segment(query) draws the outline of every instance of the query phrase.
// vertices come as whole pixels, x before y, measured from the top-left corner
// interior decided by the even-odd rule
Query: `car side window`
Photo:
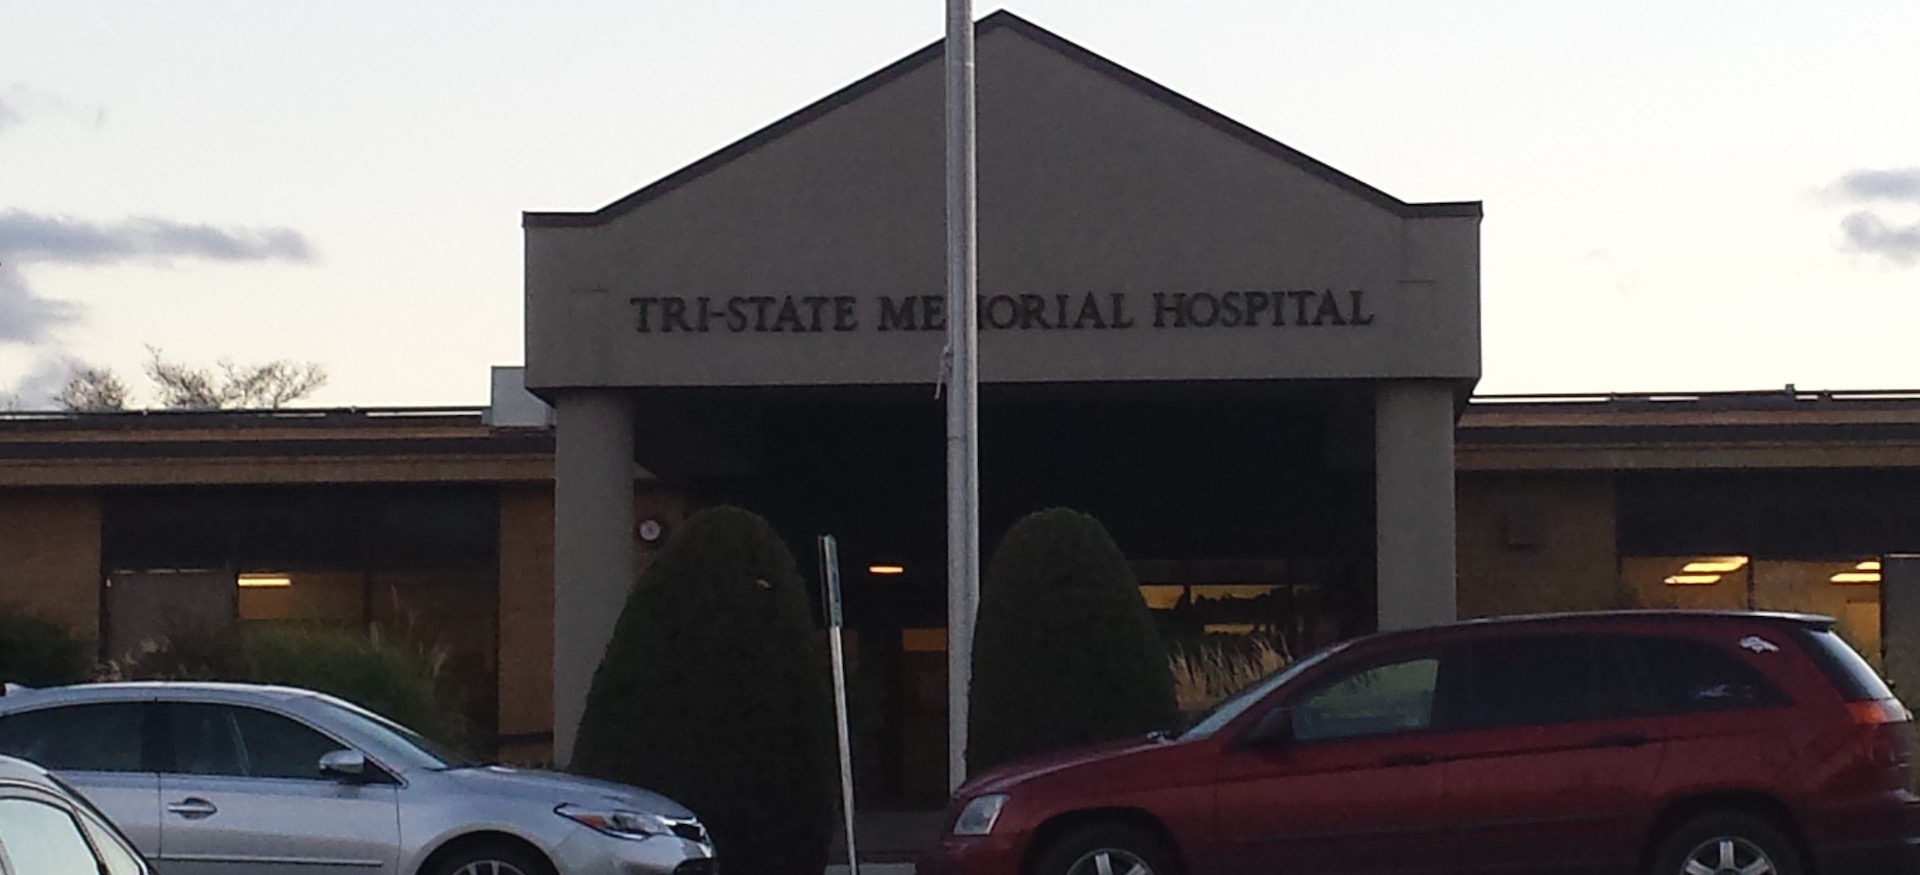
[[[1459,689],[1463,699],[1456,705],[1450,701],[1447,719],[1450,728],[1487,728],[1557,724],[1592,719],[1598,710],[1590,636],[1562,635],[1489,639],[1474,643],[1468,649],[1468,666]]]
[[[1309,693],[1291,706],[1293,738],[1302,741],[1332,740],[1422,730],[1432,726],[1434,695],[1440,672],[1440,657],[1429,655],[1367,667],[1335,679]]]
[[[21,875],[70,875],[83,875],[101,872],[100,863],[71,813],[44,801],[20,797],[0,797],[0,852],[4,853],[11,872]]]
[[[143,763],[145,704],[137,702],[116,702],[62,706],[20,713],[0,718],[0,753],[33,761],[48,769],[62,771],[144,772]]]
[[[249,707],[208,704],[177,704],[172,707],[176,771],[187,774],[238,776],[260,778],[323,779],[317,764],[324,754],[344,748],[330,738],[287,717]]]
[[[228,707],[213,704],[174,703],[168,706],[170,735],[172,743],[172,772],[186,775],[244,776],[237,733]]]
[[[128,845],[115,837],[107,826],[82,811],[80,821],[104,867],[104,875],[143,875],[142,865]]]
[[[1638,657],[1635,688],[1643,712],[1655,714],[1678,714],[1733,710],[1781,703],[1784,698],[1758,671],[1732,654],[1703,640],[1675,637],[1641,636],[1632,642]]]
[[[252,708],[236,707],[233,711],[249,775],[255,777],[323,779],[318,763],[324,755],[345,747],[332,739],[290,718]]]

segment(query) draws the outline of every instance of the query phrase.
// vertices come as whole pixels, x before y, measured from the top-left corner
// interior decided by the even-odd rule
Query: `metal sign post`
[[[965,780],[972,635],[979,585],[976,321],[977,317],[974,44],[971,0],[948,0],[945,58],[946,81],[947,249],[948,256],[947,347],[948,573],[949,789],[956,789]]]
[[[820,539],[823,591],[826,604],[840,762],[843,816],[845,824],[845,837],[850,875],[859,875],[859,865],[855,839],[854,814],[854,793],[849,723],[849,710],[846,691],[841,588],[836,539],[831,535],[822,535]]]

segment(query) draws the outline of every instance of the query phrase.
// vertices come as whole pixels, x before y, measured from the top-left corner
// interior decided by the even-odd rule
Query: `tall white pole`
[[[948,520],[948,617],[949,789],[956,789],[965,780],[972,635],[979,588],[976,319],[977,284],[975,251],[976,233],[974,38],[971,0],[948,0],[947,32],[945,41],[948,295],[947,318],[950,363],[947,402]]]

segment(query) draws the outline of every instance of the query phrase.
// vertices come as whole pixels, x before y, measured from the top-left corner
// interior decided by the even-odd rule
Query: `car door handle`
[[[1618,733],[1601,736],[1591,743],[1591,747],[1607,748],[1614,747],[1625,748],[1638,747],[1650,743],[1651,739],[1645,735],[1637,733]]]
[[[1415,752],[1388,755],[1381,761],[1381,765],[1385,767],[1418,766],[1431,764],[1435,760],[1430,754]]]
[[[190,819],[199,819],[211,816],[219,811],[216,805],[207,800],[196,797],[190,797],[166,806],[168,812]]]

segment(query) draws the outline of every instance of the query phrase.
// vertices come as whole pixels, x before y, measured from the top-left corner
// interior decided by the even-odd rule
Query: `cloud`
[[[55,409],[58,395],[74,372],[77,362],[64,355],[54,353],[40,356],[11,386],[0,387],[0,409],[35,410]]]
[[[1883,257],[1903,266],[1920,262],[1920,221],[1907,225],[1890,224],[1876,213],[1869,211],[1857,211],[1847,216],[1841,223],[1846,248],[1853,251]]]
[[[49,263],[101,265],[137,260],[166,260],[172,258],[191,258],[220,261],[312,261],[312,249],[304,235],[290,228],[222,228],[205,224],[189,224],[161,218],[141,217],[105,224],[59,216],[39,215],[16,209],[0,215],[0,263]]]
[[[1882,201],[1914,203],[1920,203],[1920,167],[1877,170],[1859,170],[1844,175],[1834,187],[1836,195],[1845,200],[1858,203]]]
[[[9,263],[0,262],[0,343],[36,343],[46,340],[51,331],[79,321],[81,309],[73,303],[45,298],[32,291],[19,271]]]
[[[0,133],[28,122],[39,122],[50,119],[62,119],[86,124],[97,132],[104,126],[107,114],[105,105],[77,103],[53,93],[28,85],[16,83],[0,89]]]
[[[303,234],[286,227],[228,228],[146,217],[105,224],[61,216],[40,215],[16,209],[0,214],[0,343],[44,343],[56,329],[78,323],[85,312],[76,304],[44,297],[31,289],[21,268],[37,264],[100,266],[134,262],[166,262],[177,259],[229,262],[281,261],[303,263],[313,260],[313,249]]]

